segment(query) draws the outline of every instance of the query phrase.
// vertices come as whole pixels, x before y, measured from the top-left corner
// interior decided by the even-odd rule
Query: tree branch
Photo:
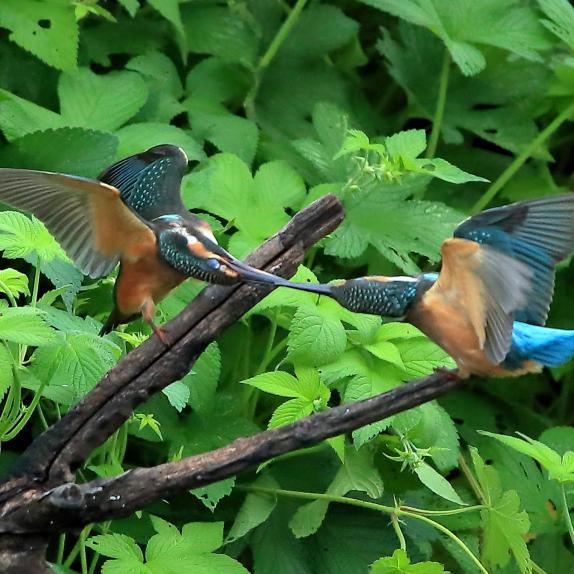
[[[219,481],[279,455],[312,445],[413,407],[442,395],[456,386],[459,381],[448,372],[440,372],[367,400],[326,410],[287,426],[239,439],[221,449],[150,468],[137,468],[110,479],[102,479],[79,485],[74,483],[73,471],[130,416],[134,409],[152,395],[186,374],[205,347],[271,291],[271,287],[259,285],[241,285],[230,287],[208,287],[173,320],[165,326],[170,345],[166,347],[153,337],[122,359],[91,392],[57,423],[37,438],[24,454],[16,471],[0,485],[0,570],[12,574],[47,571],[42,567],[47,541],[56,533],[78,528],[86,524],[127,515],[151,502],[185,490]],[[285,228],[255,251],[247,261],[252,265],[285,276],[294,273],[307,248],[335,229],[342,219],[342,208],[336,197],[329,195],[318,200],[296,215]]]
[[[416,406],[445,394],[461,383],[451,372],[441,371],[422,379],[408,383],[390,391],[362,401],[329,409],[305,418],[290,425],[260,433],[248,438],[241,438],[220,449],[149,468],[138,468],[109,479],[102,479],[80,485],[68,483],[49,490],[39,490],[33,498],[2,517],[0,524],[0,532],[27,534],[76,529],[90,523],[126,516],[152,502],[189,489],[207,485],[240,473],[251,467],[280,455],[316,444],[324,440],[353,430]]]
[[[152,395],[185,375],[206,346],[271,291],[271,287],[263,285],[244,284],[230,287],[212,286],[206,288],[175,318],[164,327],[171,346],[167,349],[156,337],[152,337],[131,352],[106,374],[102,381],[64,417],[39,437],[22,456],[15,474],[18,478],[0,485],[0,499],[13,491],[38,482],[59,483],[72,480],[74,470],[130,416],[134,409]],[[256,250],[247,260],[249,264],[285,276],[293,275],[302,260],[305,250],[336,228],[343,216],[342,206],[334,195],[328,195],[316,201],[294,216],[285,227]]]

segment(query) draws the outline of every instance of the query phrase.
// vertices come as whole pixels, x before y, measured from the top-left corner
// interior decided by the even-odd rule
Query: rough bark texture
[[[206,346],[270,292],[271,288],[263,285],[242,285],[231,287],[208,286],[178,316],[165,326],[170,345],[166,347],[154,336],[126,356],[101,380],[99,384],[56,424],[38,437],[23,455],[12,475],[0,485],[0,572],[10,574],[49,572],[45,563],[45,551],[50,537],[89,523],[127,515],[151,502],[188,489],[209,484],[233,475],[273,457],[311,445],[420,404],[443,394],[457,385],[457,379],[447,372],[441,372],[370,399],[318,413],[288,426],[240,439],[217,450],[151,468],[138,468],[113,478],[78,485],[74,483],[74,470],[101,444],[127,420],[135,408],[152,395],[186,374]],[[251,254],[247,261],[252,265],[283,276],[291,276],[302,260],[305,250],[335,229],[343,217],[342,208],[336,197],[329,195],[318,200],[296,215],[286,227]]]

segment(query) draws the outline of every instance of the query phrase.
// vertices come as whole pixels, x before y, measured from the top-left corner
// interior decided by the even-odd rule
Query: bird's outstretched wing
[[[490,209],[469,218],[462,223],[454,232],[455,237],[472,241],[490,247],[527,265],[533,270],[532,290],[523,307],[517,310],[516,319],[528,323],[540,325],[545,324],[553,294],[556,263],[567,257],[574,249],[574,193],[567,193]]]
[[[118,189],[95,180],[55,173],[31,170],[0,168],[0,202],[33,214],[40,219],[83,273],[95,278],[105,275],[111,271],[122,256],[135,257],[156,245],[155,235],[151,228],[122,202]]]
[[[442,246],[442,266],[438,281],[423,295],[423,301],[429,305],[439,304],[446,300],[454,303],[466,312],[477,336],[480,348],[484,350],[488,359],[495,364],[502,362],[510,349],[512,338],[513,315],[519,309],[523,308],[531,291],[532,270],[525,264],[517,259],[499,252],[490,246],[462,239],[447,239]]]
[[[182,202],[180,191],[181,181],[187,170],[188,158],[181,148],[168,144],[162,144],[151,148],[145,151],[126,158],[112,165],[98,176],[99,180],[118,189],[124,202],[146,220],[151,221],[163,215],[172,214],[184,215],[188,212]]]

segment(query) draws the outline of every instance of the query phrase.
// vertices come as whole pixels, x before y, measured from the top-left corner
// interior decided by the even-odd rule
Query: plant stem
[[[277,321],[277,312],[275,312],[271,320],[271,325],[263,356],[261,361],[255,372],[256,375],[265,372],[268,366],[272,359],[272,355],[273,347],[278,326]]]
[[[88,569],[85,543],[86,539],[85,531],[83,529],[80,535],[80,543],[81,541],[80,550],[80,554],[81,570],[82,574],[88,574]]]
[[[433,157],[437,148],[444,115],[448,87],[451,58],[448,49],[445,47],[439,83],[439,88],[437,101],[433,120],[433,124],[429,142],[425,155],[429,159]]]
[[[354,506],[384,513],[391,516],[402,517],[409,517],[426,523],[443,533],[452,540],[464,551],[477,567],[482,574],[488,574],[488,572],[473,553],[463,541],[447,528],[441,524],[425,516],[405,510],[401,507],[392,507],[376,503],[354,499],[342,496],[337,496],[325,494],[304,492],[254,486],[238,486],[236,489],[247,492],[257,492],[287,497],[297,498],[309,500],[321,500]]]
[[[77,541],[64,562],[63,565],[66,568],[70,568],[70,567],[76,558],[84,541],[86,540],[94,526],[93,524],[89,524],[81,531]]]
[[[571,541],[572,545],[574,545],[574,526],[573,526],[569,511],[565,489],[564,485],[565,484],[561,483],[561,488],[563,507],[564,516]]]
[[[25,410],[25,414],[11,430],[5,433],[2,437],[2,441],[6,441],[11,440],[20,432],[30,419],[34,412],[42,396],[42,393],[48,381],[43,381],[34,396],[29,406]]]
[[[480,511],[488,507],[484,505],[478,505],[470,506],[458,509],[448,510],[431,510],[421,509],[413,507],[401,505],[401,509],[407,511],[423,515],[432,516],[450,516],[465,513],[471,511]]]
[[[538,135],[530,143],[510,164],[485,192],[472,208],[470,212],[475,213],[481,211],[495,198],[498,193],[508,182],[531,156],[541,144],[542,144],[566,121],[574,114],[574,101],[560,113]]]
[[[537,564],[533,561],[531,559],[532,571],[536,574],[547,574],[547,572]]]
[[[0,280],[0,291],[2,291],[7,297],[11,306],[16,307],[18,306],[16,300],[7,286],[4,282]]]
[[[248,118],[254,120],[255,118],[255,102],[262,78],[264,72],[276,55],[281,45],[291,31],[298,19],[308,0],[297,0],[295,5],[286,18],[265,52],[259,61],[254,71],[254,79],[252,88],[249,91],[244,102],[244,107]]]
[[[37,302],[38,298],[39,286],[41,271],[40,272],[41,263],[41,259],[38,257],[37,263],[35,267],[35,271],[34,278],[33,288],[30,305],[32,307],[36,307]]]
[[[402,531],[397,514],[391,514],[391,523],[399,541],[400,548],[406,551],[406,540]]]
[[[477,481],[469,467],[462,453],[458,458],[461,469],[473,491],[476,497],[483,505],[487,504],[486,498],[479,485]]]
[[[49,425],[46,418],[40,403],[38,402],[37,406],[37,410],[39,417],[41,423],[45,431],[49,428]]]
[[[66,538],[66,534],[61,534],[59,535],[58,544],[58,548],[57,552],[56,563],[60,565],[62,564],[65,548]]]
[[[297,0],[295,5],[285,20],[270,44],[268,48],[260,60],[258,66],[258,70],[266,67],[271,63],[277,52],[297,21],[308,0]]]

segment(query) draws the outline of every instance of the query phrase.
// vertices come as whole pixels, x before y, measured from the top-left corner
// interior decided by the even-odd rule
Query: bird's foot
[[[170,347],[170,344],[167,337],[167,333],[165,329],[163,327],[155,325],[155,323],[151,323],[150,325],[154,333],[158,338],[166,347]]]
[[[456,370],[449,369],[444,367],[437,367],[433,369],[433,373],[441,376],[449,380],[455,381],[461,379],[460,373]]]

